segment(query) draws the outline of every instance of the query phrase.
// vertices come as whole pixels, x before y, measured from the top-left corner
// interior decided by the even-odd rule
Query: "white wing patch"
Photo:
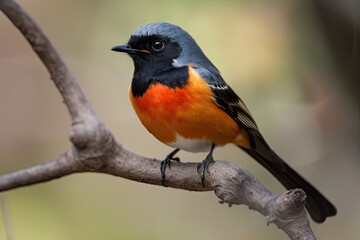
[[[215,85],[209,84],[210,87],[215,90],[227,90],[228,89],[228,85]]]

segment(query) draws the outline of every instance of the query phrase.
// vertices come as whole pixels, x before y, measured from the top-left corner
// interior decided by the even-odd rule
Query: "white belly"
[[[196,153],[197,152],[209,152],[211,148],[212,144],[210,141],[204,140],[197,140],[187,139],[178,135],[176,136],[176,140],[175,142],[167,143],[167,145],[172,147],[181,149],[182,150]]]

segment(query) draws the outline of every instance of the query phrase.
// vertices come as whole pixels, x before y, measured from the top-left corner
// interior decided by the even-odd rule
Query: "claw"
[[[161,169],[161,177],[163,186],[166,186],[165,181],[165,173],[166,167],[168,164],[168,163],[167,159],[166,159],[162,161],[161,164],[160,171]]]
[[[161,173],[162,184],[166,187],[165,180],[166,176],[165,171],[166,173],[166,168],[168,165],[170,170],[171,169],[170,165],[171,161],[174,161],[179,162],[180,160],[180,158],[173,156],[181,149],[176,149],[169,154],[166,157],[161,163],[160,169]]]
[[[197,169],[199,174],[200,174],[201,182],[203,186],[204,188],[205,186],[205,171],[207,171],[209,166],[213,161],[214,163],[214,160],[212,156],[213,155],[208,155],[205,160],[198,165]]]
[[[197,170],[200,175],[202,185],[205,187],[205,171],[207,171],[209,166],[213,161],[214,163],[213,155],[213,151],[215,147],[215,144],[213,144],[208,155],[207,156],[197,167]]]

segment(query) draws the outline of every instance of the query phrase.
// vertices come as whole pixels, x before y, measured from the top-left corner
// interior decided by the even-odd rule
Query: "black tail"
[[[337,211],[335,207],[315,188],[307,181],[296,172],[288,165],[268,146],[264,143],[259,144],[257,141],[256,149],[250,149],[239,146],[241,148],[251,156],[269,171],[288,189],[300,188],[305,191],[307,196],[306,203],[306,207],[309,213],[313,220],[319,223],[324,222],[327,217],[336,215]]]

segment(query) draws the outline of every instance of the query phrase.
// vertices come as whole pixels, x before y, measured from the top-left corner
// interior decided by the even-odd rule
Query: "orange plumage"
[[[239,125],[226,113],[215,104],[213,100],[213,95],[209,86],[201,77],[197,72],[188,66],[189,76],[188,84],[182,88],[169,88],[168,86],[156,83],[150,86],[143,96],[139,97],[135,97],[130,93],[130,98],[133,106],[138,116],[142,123],[147,129],[151,133],[159,140],[164,143],[168,144],[176,141],[176,134],[187,139],[200,139],[209,141],[219,146],[222,146],[228,143],[234,143],[246,147],[249,145],[247,133],[241,129]]]

